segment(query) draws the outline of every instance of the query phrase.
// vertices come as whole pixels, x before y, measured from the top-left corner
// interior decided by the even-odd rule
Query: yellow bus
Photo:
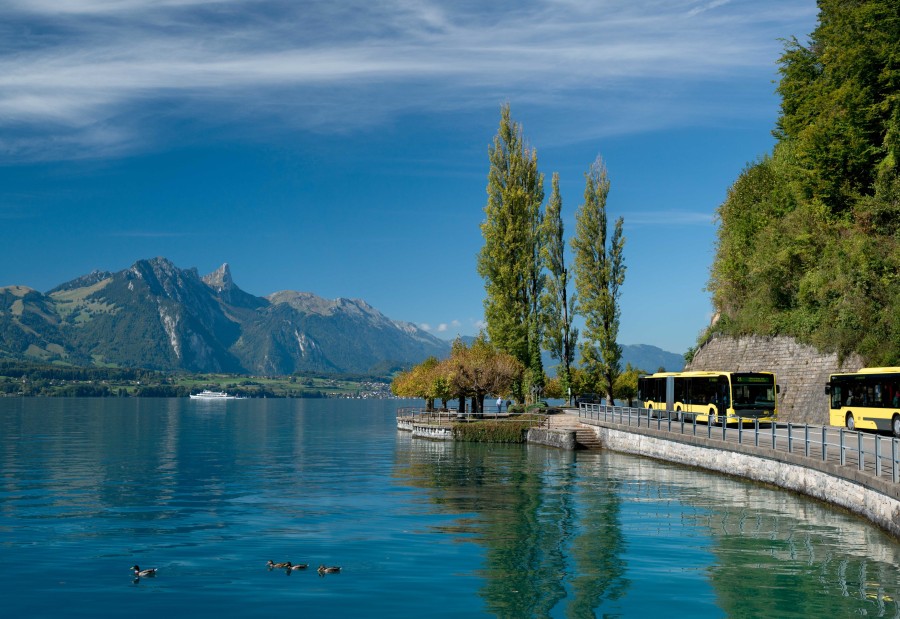
[[[885,431],[891,431],[895,437],[900,437],[900,367],[878,367],[874,368],[862,368],[857,372],[831,375],[825,389],[830,398],[829,423],[834,426],[846,426],[849,430],[865,429]]]
[[[774,373],[769,372],[696,371],[692,372],[665,372],[639,377],[639,397],[645,408],[666,411],[674,411],[676,419],[685,418],[709,423],[738,422],[774,422],[777,417],[776,395],[779,391]]]

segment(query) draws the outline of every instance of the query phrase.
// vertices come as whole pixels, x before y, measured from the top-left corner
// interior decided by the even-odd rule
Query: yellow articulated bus
[[[639,378],[639,397],[645,408],[663,411],[674,411],[676,418],[695,419],[700,422],[714,423],[773,422],[777,419],[776,395],[779,391],[774,373],[768,372],[749,372],[697,371],[696,372],[658,373]]]
[[[880,367],[876,368],[863,368],[855,373],[837,374],[831,375],[825,389],[830,398],[830,408],[829,421],[832,426],[845,426],[851,430],[867,429],[885,431],[891,431],[895,437],[900,437],[900,367]]]

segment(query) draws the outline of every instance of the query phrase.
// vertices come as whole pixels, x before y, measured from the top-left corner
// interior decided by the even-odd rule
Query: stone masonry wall
[[[740,338],[722,337],[713,338],[697,351],[691,363],[684,370],[763,371],[773,371],[780,388],[778,403],[778,420],[797,423],[828,424],[828,401],[824,389],[830,374],[841,372],[855,372],[864,364],[856,354],[844,360],[843,364],[838,364],[837,354],[822,354],[812,347],[797,343],[793,338],[749,336]]]

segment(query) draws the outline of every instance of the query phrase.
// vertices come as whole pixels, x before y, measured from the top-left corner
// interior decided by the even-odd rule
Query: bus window
[[[696,378],[691,381],[691,396],[693,403],[700,404],[707,404],[713,402],[716,395],[716,390],[717,378]]]
[[[686,379],[678,377],[675,377],[674,382],[674,398],[676,402],[684,402],[686,395]]]
[[[841,394],[842,390],[840,384],[832,384],[830,392],[831,398],[831,409],[837,409],[841,408],[842,402]]]
[[[724,409],[730,408],[729,379],[725,376],[719,376],[717,382],[717,390],[716,403],[720,405]]]

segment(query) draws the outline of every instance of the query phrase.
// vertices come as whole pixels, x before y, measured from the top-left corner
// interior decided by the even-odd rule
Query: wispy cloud
[[[429,0],[345,1],[338,3],[267,0],[13,0],[0,10],[0,148],[8,159],[112,155],[148,147],[161,126],[218,126],[246,123],[320,131],[348,131],[390,120],[406,112],[494,109],[505,99],[520,105],[555,107],[569,121],[560,127],[563,135],[627,131],[710,114],[689,92],[698,80],[733,80],[750,71],[770,71],[778,37],[794,34],[794,24],[807,22],[816,5],[810,0],[769,2],[696,0],[584,3],[567,0],[536,0],[512,3],[443,3]]]
[[[461,326],[461,322],[458,320],[453,320],[449,323],[439,323],[435,329],[436,333],[445,333],[453,329],[457,329]]]

